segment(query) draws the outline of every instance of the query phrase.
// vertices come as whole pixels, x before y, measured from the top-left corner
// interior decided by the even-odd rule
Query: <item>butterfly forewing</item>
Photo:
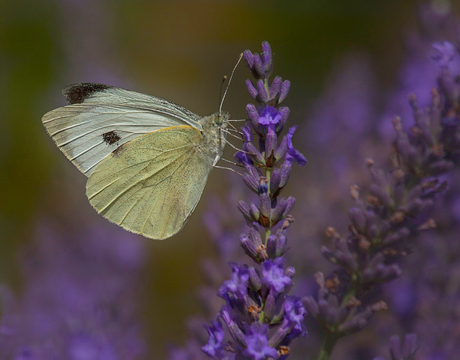
[[[132,91],[106,85],[85,83],[67,87],[63,92],[70,105],[53,110],[44,115],[42,120],[48,132],[61,150],[85,175],[90,176],[99,163],[117,148],[138,137],[166,127],[189,125],[201,131],[201,126],[198,122],[200,117],[181,106],[165,100]]]
[[[128,230],[158,240],[166,239],[179,231],[183,226],[196,206],[204,188],[209,173],[212,168],[212,162],[200,152],[199,147],[202,141],[200,132],[189,126],[175,126],[144,135],[127,143],[105,159],[95,168],[87,182],[87,195],[93,207],[106,218]]]

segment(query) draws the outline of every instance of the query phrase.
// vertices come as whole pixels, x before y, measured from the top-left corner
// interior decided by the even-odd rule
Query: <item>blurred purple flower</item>
[[[203,352],[209,356],[215,359],[221,359],[225,357],[224,351],[224,347],[222,343],[224,336],[224,331],[221,323],[218,319],[217,321],[211,322],[211,326],[204,325],[209,335],[209,339],[207,344],[202,348]]]
[[[4,358],[44,360],[55,359],[99,359],[103,360],[138,359],[145,354],[146,348],[143,340],[140,335],[140,326],[135,317],[135,305],[138,288],[136,281],[144,262],[144,252],[142,240],[124,232],[107,230],[104,226],[78,230],[64,236],[45,225],[40,230],[36,238],[35,247],[24,260],[24,266],[26,277],[26,285],[21,299],[6,308],[2,320],[0,338],[0,352]],[[1,299],[5,299],[4,292]]]
[[[439,63],[440,68],[449,68],[454,59],[457,55],[457,50],[453,44],[447,41],[442,42],[435,42],[432,46],[437,52],[436,54],[432,55],[432,59]]]

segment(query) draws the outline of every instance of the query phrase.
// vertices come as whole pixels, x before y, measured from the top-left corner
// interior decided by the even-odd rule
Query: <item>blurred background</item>
[[[345,81],[352,88],[362,80],[359,74],[367,76],[364,87],[359,88],[364,97],[370,96],[374,113],[382,112],[390,92],[397,87],[401,65],[407,57],[407,36],[420,30],[420,2],[415,0],[318,0],[252,1],[45,0],[0,0],[0,282],[10,289],[3,299],[4,313],[10,297],[12,305],[41,298],[42,302],[67,301],[62,292],[52,301],[42,294],[60,281],[45,281],[61,271],[77,282],[83,279],[106,281],[100,271],[120,273],[112,281],[120,285],[110,294],[128,293],[129,317],[138,322],[139,354],[155,354],[155,358],[166,358],[168,342],[183,343],[186,335],[185,318],[201,310],[195,294],[202,281],[200,260],[214,257],[214,248],[203,222],[203,215],[214,197],[224,197],[237,179],[220,170],[213,171],[198,207],[183,231],[167,241],[158,242],[134,236],[102,219],[91,207],[85,195],[86,178],[60,152],[47,134],[40,121],[45,112],[66,104],[60,90],[71,83],[98,82],[118,86],[171,100],[203,116],[217,111],[222,75],[229,75],[241,52],[246,49],[259,53],[262,40],[270,41],[274,54],[276,74],[292,82],[290,94],[285,104],[291,108],[290,122],[300,126],[294,141],[311,162],[304,168],[296,168],[292,176],[298,178],[286,192],[298,196],[298,203],[335,199],[348,191],[348,186],[359,179],[359,172],[336,179],[336,188],[309,187],[309,179],[328,175],[328,167],[341,165],[320,160],[320,153],[336,153],[342,149],[331,142],[316,146],[307,145],[314,129],[309,121],[319,117],[318,100],[335,78],[346,72],[350,77]],[[244,65],[239,65],[223,107],[235,119],[245,118],[245,105],[251,101],[243,82],[250,75]],[[311,261],[293,256],[292,261],[307,275],[313,275],[317,263],[326,266],[323,260]],[[459,14],[459,5],[444,1],[427,2],[440,11]],[[298,243],[306,242],[318,228],[299,230]],[[85,277],[70,274],[69,270],[82,265],[87,266]],[[297,219],[312,214],[300,206],[292,213]],[[234,152],[227,147],[224,157],[231,158]],[[367,139],[367,148],[376,153],[370,145],[373,139]],[[235,211],[229,214],[239,220],[240,214]],[[78,264],[73,262],[77,255],[82,261]],[[346,214],[343,210],[342,221],[346,225]],[[317,253],[308,256],[320,258],[318,246]],[[28,288],[38,280],[34,290]],[[96,242],[98,250],[91,255]]]

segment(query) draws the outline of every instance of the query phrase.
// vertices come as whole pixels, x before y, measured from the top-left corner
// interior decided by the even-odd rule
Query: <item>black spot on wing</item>
[[[115,143],[121,139],[121,137],[114,131],[110,131],[103,134],[102,135],[103,139],[106,144],[111,145]]]
[[[64,96],[69,104],[79,104],[85,102],[83,101],[93,94],[107,89],[113,86],[103,84],[91,83],[81,83],[79,84],[71,85],[65,88],[62,92]]]

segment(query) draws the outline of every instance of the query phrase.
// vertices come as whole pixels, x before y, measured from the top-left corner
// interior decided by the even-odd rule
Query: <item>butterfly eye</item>
[[[223,118],[219,113],[215,118],[215,125],[217,126],[221,126],[223,123]]]

